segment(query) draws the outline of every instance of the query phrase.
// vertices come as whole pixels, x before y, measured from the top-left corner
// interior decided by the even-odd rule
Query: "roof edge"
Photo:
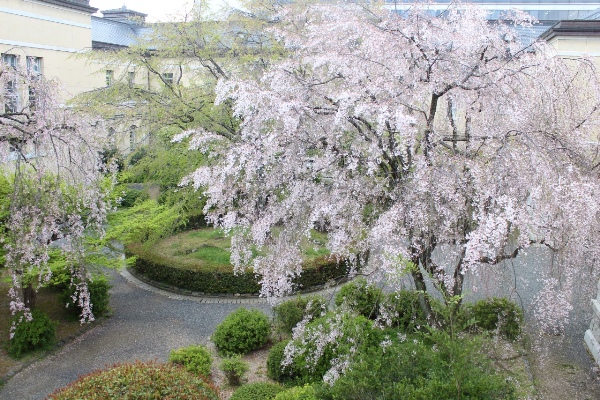
[[[90,15],[98,11],[98,9],[94,7],[87,5],[60,0],[41,0],[41,2],[50,4],[84,12],[89,13]]]

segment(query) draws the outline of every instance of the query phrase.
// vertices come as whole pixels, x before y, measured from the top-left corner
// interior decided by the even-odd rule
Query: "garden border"
[[[166,261],[149,253],[134,245],[137,251],[132,250],[131,246],[126,246],[125,250],[126,258],[134,257],[133,264],[127,268],[130,273],[138,279],[152,286],[175,293],[199,297],[236,298],[259,298],[260,285],[254,273],[250,272],[236,275],[232,272],[222,272],[214,271],[208,272],[194,271],[165,265]],[[295,290],[292,294],[301,294],[319,291],[331,286],[336,286],[349,280],[350,264],[346,261],[326,260],[320,258],[308,262],[301,276],[296,279],[294,283],[304,289]]]

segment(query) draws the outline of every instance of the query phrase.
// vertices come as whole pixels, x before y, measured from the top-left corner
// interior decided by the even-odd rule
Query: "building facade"
[[[66,99],[76,94],[96,88],[99,83],[91,78],[85,61],[76,55],[91,48],[92,36],[91,14],[98,10],[90,7],[88,0],[3,0],[0,4],[0,53],[4,62],[13,65],[20,65],[43,75],[48,79],[54,79],[60,82],[63,88],[63,95]]]

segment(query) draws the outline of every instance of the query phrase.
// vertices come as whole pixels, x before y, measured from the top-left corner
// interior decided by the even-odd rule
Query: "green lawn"
[[[206,228],[197,230],[183,232],[157,242],[145,252],[159,256],[162,260],[169,259],[173,261],[172,266],[181,268],[197,270],[217,269],[221,270],[231,268],[230,259],[230,253],[231,239],[219,229]],[[301,245],[303,254],[306,260],[314,259],[328,255],[329,251],[325,247],[327,235],[321,232],[313,231],[310,238],[304,239]],[[255,255],[260,254],[259,251],[254,250]]]

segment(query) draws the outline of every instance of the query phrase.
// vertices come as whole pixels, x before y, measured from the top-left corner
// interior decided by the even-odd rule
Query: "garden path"
[[[258,308],[270,314],[270,306],[262,299],[213,299],[189,297],[163,291],[136,280],[125,271],[121,273],[110,271],[113,276],[111,294],[111,306],[114,310],[114,315],[102,323],[43,359],[32,364],[15,375],[0,390],[0,400],[32,400],[43,399],[56,389],[66,385],[81,375],[112,364],[137,360],[150,360],[167,361],[170,349],[206,342],[216,326],[227,315],[238,307]]]

